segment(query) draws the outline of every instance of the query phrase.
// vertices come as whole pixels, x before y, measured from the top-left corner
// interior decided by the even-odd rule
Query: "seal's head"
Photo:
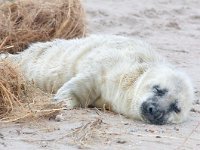
[[[187,76],[183,72],[178,71],[174,68],[168,67],[160,65],[148,69],[138,80],[134,92],[134,100],[133,98],[134,103],[132,109],[137,113],[139,118],[153,124],[157,124],[160,125],[168,123],[178,123],[182,122],[186,119],[191,108],[192,103],[194,95],[192,85]]]

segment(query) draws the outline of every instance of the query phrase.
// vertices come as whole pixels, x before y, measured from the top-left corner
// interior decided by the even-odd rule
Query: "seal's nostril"
[[[152,115],[153,109],[151,106],[149,109],[149,113],[151,113]]]
[[[148,113],[152,115],[154,114],[155,110],[155,106],[151,105],[147,108]]]

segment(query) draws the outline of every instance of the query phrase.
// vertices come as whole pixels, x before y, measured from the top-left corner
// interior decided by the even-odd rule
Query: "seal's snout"
[[[165,122],[165,112],[162,110],[160,108],[158,104],[153,102],[144,102],[141,107],[142,115],[144,118],[146,120],[153,124],[157,124],[160,125],[165,124],[166,120]]]

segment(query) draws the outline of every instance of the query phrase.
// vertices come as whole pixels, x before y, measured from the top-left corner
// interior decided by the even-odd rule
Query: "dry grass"
[[[21,51],[26,48],[30,43],[40,41],[45,41],[50,40],[56,38],[63,38],[67,39],[84,36],[85,32],[85,24],[84,13],[83,9],[79,0],[51,0],[47,1],[43,0],[16,0],[12,1],[7,1],[0,4],[0,52],[4,52],[15,53]],[[0,120],[5,122],[16,121],[27,118],[35,118],[47,116],[51,116],[58,113],[62,106],[58,106],[51,103],[51,96],[34,87],[34,85],[26,82],[17,66],[8,62],[4,61],[0,61]]]
[[[1,118],[5,116],[12,111],[13,111],[13,105],[18,104],[20,105],[22,103],[19,99],[19,98],[26,93],[24,93],[25,89],[25,83],[22,77],[15,68],[10,66],[9,62],[0,62],[0,116]]]
[[[50,116],[58,114],[59,110],[61,110],[63,106],[56,105],[51,103],[51,95],[46,94],[37,88],[35,88],[33,84],[25,82],[22,75],[17,67],[9,62],[5,61],[1,61],[0,64],[0,121],[3,122],[10,122],[23,120],[29,118],[34,119],[42,117],[50,117]]]
[[[99,129],[102,122],[102,120],[100,119],[96,119],[96,120],[89,122],[84,125],[82,125],[82,126],[75,129],[74,130],[72,133],[72,134],[74,138],[75,143],[80,143],[84,145],[85,143],[86,142],[90,140],[88,139],[91,139],[94,133],[93,134],[94,130]]]
[[[73,140],[70,143],[70,144],[79,146],[79,148],[89,148],[91,143],[95,141],[95,138],[97,141],[97,137],[99,138],[104,135],[103,134],[102,131],[100,131],[102,127],[102,123],[103,123],[101,118],[96,118],[95,120],[91,121],[89,121],[89,122],[74,129],[72,129],[72,132],[67,135],[67,136],[71,138]]]
[[[85,26],[84,11],[79,0],[47,0],[49,1],[41,0],[17,0],[13,1],[8,1],[0,4],[0,51],[4,51],[11,53],[15,53],[24,49],[31,43],[33,42],[50,40],[56,38],[63,38],[67,39],[84,36],[85,32]]]

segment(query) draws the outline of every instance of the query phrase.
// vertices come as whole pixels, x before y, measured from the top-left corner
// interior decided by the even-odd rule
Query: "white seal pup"
[[[147,44],[139,40],[129,38],[120,36],[108,35],[92,35],[86,38],[69,40],[57,39],[50,42],[32,44],[27,50],[16,55],[9,55],[7,59],[12,61],[18,63],[27,80],[34,81],[37,86],[45,91],[55,93],[54,101],[65,101],[69,107],[86,107],[91,105],[97,107],[106,107],[114,111],[130,118],[143,120],[155,124],[180,123],[186,119],[190,110],[193,98],[193,87],[188,77],[182,72],[167,62]]]

